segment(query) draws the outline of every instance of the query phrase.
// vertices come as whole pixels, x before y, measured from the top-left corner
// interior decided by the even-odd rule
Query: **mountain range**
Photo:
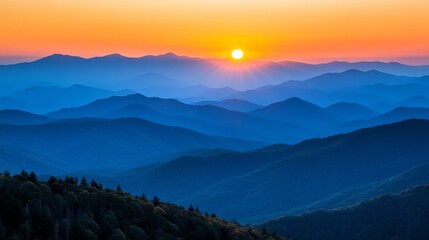
[[[211,105],[223,108],[229,110],[243,112],[247,112],[258,109],[258,108],[262,108],[262,106],[243,100],[235,99],[225,99],[227,100],[217,101],[202,101],[194,103],[194,105]]]
[[[290,98],[281,102],[274,103],[262,108],[254,110],[248,113],[254,116],[265,118],[277,121],[298,123],[304,126],[312,126],[312,129],[321,129],[326,126],[335,124],[338,121],[335,116],[330,114],[322,108],[316,105],[298,98],[294,97],[295,98]]]
[[[72,233],[84,239],[111,238],[150,239],[160,235],[167,239],[273,239],[272,231],[294,239],[418,239],[426,233],[427,218],[424,214],[428,189],[429,155],[429,66],[413,66],[390,62],[337,62],[314,64],[286,61],[280,62],[236,61],[188,57],[169,54],[131,58],[116,54],[92,58],[86,58],[56,54],[32,62],[0,66],[0,171],[0,205],[15,206],[0,209],[0,237],[44,236],[42,232],[63,236]],[[44,226],[56,226],[55,231],[40,231],[39,223]],[[31,171],[35,171],[47,182],[39,181]],[[239,226],[239,222],[246,224],[258,224],[248,228]],[[188,208],[160,202],[159,198]],[[57,199],[62,199],[61,212],[57,207]],[[79,185],[76,177],[85,178]],[[98,205],[103,206],[107,212],[97,209]],[[108,222],[116,227],[105,228]]]
[[[135,79],[128,85],[118,82],[122,89],[127,88],[131,90],[112,91],[104,89],[118,89],[104,81],[103,89],[79,85],[72,81],[67,88],[56,86],[60,83],[67,85],[66,81],[53,81],[44,87],[34,85],[38,83],[31,83],[29,88],[3,95],[0,99],[0,108],[7,109],[18,109],[36,113],[43,113],[69,107],[77,107],[95,100],[112,96],[121,96],[139,92],[148,96],[178,99],[186,103],[208,102],[214,105],[222,107],[222,101],[244,100],[257,105],[264,106],[290,98],[297,97],[320,106],[326,106],[341,102],[357,103],[373,109],[379,112],[384,112],[400,106],[421,107],[427,103],[422,99],[429,98],[427,91],[429,84],[426,77],[410,77],[394,75],[374,70],[366,71],[352,69],[341,72],[327,73],[307,79],[298,80],[290,80],[280,77],[276,79],[282,79],[280,84],[270,86],[268,81],[261,86],[257,88],[240,91],[227,87],[209,87],[198,81],[187,84],[179,84],[173,79],[164,79],[160,73],[145,73],[136,79],[142,82],[137,84]],[[96,68],[90,68],[94,63],[104,62],[102,57],[96,61],[90,59],[77,61],[84,61],[75,67],[85,67],[95,72],[90,74],[98,75]],[[226,109],[241,111],[235,107],[238,103],[224,105]],[[0,66],[0,77],[4,69],[22,66],[21,65]],[[8,81],[8,76],[6,74],[0,84],[12,85]],[[162,56],[147,58],[154,59],[164,64]],[[177,60],[182,58],[172,56],[165,61],[166,65],[172,58]],[[83,82],[90,86],[99,85],[88,82]],[[15,80],[13,84],[19,84],[22,80]],[[188,61],[198,61],[189,59],[184,58]],[[100,79],[102,75],[93,78]],[[36,62],[27,64],[41,64]],[[80,93],[82,97],[75,97]]]
[[[308,138],[326,136],[372,126],[400,121],[412,118],[429,118],[426,107],[399,107],[385,113],[380,114],[361,104],[348,102],[339,102],[324,108],[313,103],[296,97],[291,98],[265,106],[261,106],[242,100],[235,99],[216,102],[205,102],[193,104],[187,104],[175,99],[169,99],[154,97],[149,97],[139,94],[131,94],[131,95],[102,98],[81,106],[69,108],[64,108],[49,113],[44,116],[9,110],[2,111],[0,115],[0,122],[12,124],[30,124],[45,123],[62,119],[81,118],[103,118],[114,119],[135,117],[168,126],[185,128],[209,135],[224,137],[236,138],[269,143],[296,143]],[[401,103],[418,102],[424,104],[424,98],[415,98]],[[38,121],[31,120],[38,117]]]
[[[302,80],[318,76],[327,73],[337,73],[352,69],[364,71],[376,70],[390,74],[417,77],[429,74],[429,66],[411,66],[398,63],[364,62],[349,63],[345,62],[334,62],[323,64],[307,64],[292,62],[246,62],[247,67],[244,71],[241,65],[237,66],[227,60],[219,60],[188,57],[169,53],[162,55],[131,58],[116,54],[86,59],[80,57],[55,54],[32,62],[0,66],[0,74],[2,78],[0,95],[11,94],[24,88],[40,84],[56,84],[60,82],[67,85],[80,84],[105,88],[129,88],[136,87],[141,90],[147,87],[164,86],[185,87],[200,84],[210,87],[230,87],[241,90],[246,90],[269,84],[278,84],[290,80]]]
[[[186,129],[161,125],[136,118],[110,120],[100,119],[77,119],[69,121],[65,120],[45,124],[24,126],[0,124],[0,143],[15,146],[37,153],[49,156],[51,161],[47,159],[43,163],[50,166],[57,166],[70,171],[98,168],[108,169],[113,168],[128,168],[132,166],[139,166],[149,164],[151,158],[157,155],[169,154],[196,148],[228,148],[246,150],[255,148],[262,145],[261,143],[247,141],[230,138],[211,137]],[[32,170],[32,166],[28,164],[27,169]],[[53,173],[45,171],[41,173]]]
[[[278,145],[244,153],[236,152],[228,152],[207,156],[180,157],[174,160],[129,171],[118,173],[124,187],[132,192],[138,193],[144,191],[150,196],[156,194],[164,199],[186,205],[192,204],[208,211],[216,211],[220,216],[245,222],[260,222],[289,213],[297,213],[324,199],[331,197],[340,192],[381,182],[403,173],[421,164],[428,164],[429,154],[426,147],[429,128],[429,120],[410,120],[402,122],[360,130],[354,132],[321,139],[313,139],[294,145]],[[341,206],[339,202],[330,207]]]
[[[293,97],[297,97],[323,106],[333,104],[337,102],[356,102],[367,106],[373,104],[390,101],[422,94],[429,83],[422,78],[399,76],[385,73],[373,70],[369,71],[362,71],[353,69],[338,73],[328,73],[305,80],[299,81],[285,81],[284,83],[276,85],[269,85],[233,94],[228,98],[233,98],[245,100],[258,104],[265,105],[269,104]],[[386,88],[392,89],[396,89],[396,91],[386,91]],[[417,86],[423,86],[421,89]]]
[[[98,117],[136,117],[141,116],[149,118],[152,121],[160,121],[166,124],[183,127],[191,127],[196,130],[207,134],[242,138],[260,141],[267,141],[294,142],[298,140],[302,140],[305,136],[310,136],[311,132],[298,124],[292,123],[279,122],[249,115],[241,112],[228,110],[223,108],[207,105],[202,106],[186,104],[174,99],[165,99],[153,97],[148,97],[138,94],[121,97],[113,97],[105,99],[101,99],[80,107],[63,109],[47,114],[47,116],[58,119],[65,118]],[[159,113],[170,117],[168,119],[159,119],[162,117]],[[130,105],[133,107],[125,108]]]
[[[101,98],[106,98],[112,96],[123,96],[135,93],[130,90],[112,91],[79,85],[74,85],[65,88],[53,86],[33,86],[4,97],[2,102],[0,105],[0,109],[17,109],[34,113],[44,114],[45,113],[63,108],[80,106],[91,102]]]

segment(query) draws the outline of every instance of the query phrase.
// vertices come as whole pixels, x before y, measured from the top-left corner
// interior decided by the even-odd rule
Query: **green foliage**
[[[52,177],[46,182],[39,181],[34,173],[23,172],[10,178],[7,173],[0,175],[0,239],[81,239],[85,240],[106,239],[116,240],[173,239],[206,239],[210,240],[225,239],[282,239],[257,230],[253,230],[225,221],[214,216],[202,215],[197,208],[193,211],[187,211],[182,207],[173,204],[161,202],[157,196],[151,201],[147,201],[146,196],[136,197],[122,191],[120,185],[115,191],[108,189],[103,189],[102,185],[94,181],[88,185],[85,178],[80,181],[76,178],[67,177],[63,180]]]

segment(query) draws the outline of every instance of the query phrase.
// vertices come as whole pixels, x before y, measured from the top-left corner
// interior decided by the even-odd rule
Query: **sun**
[[[236,49],[234,50],[233,50],[231,55],[232,57],[233,58],[238,60],[239,59],[243,58],[244,53],[243,52],[241,49]]]

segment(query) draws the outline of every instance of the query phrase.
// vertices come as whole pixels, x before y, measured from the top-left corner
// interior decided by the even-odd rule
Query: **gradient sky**
[[[334,60],[347,60],[351,61],[366,60],[400,61],[415,64],[429,63],[429,1],[424,0],[214,0],[88,0],[0,0],[0,63],[13,62],[59,53],[88,57],[119,53],[129,56],[138,56],[171,52],[189,56],[222,58],[229,57],[231,50],[235,48],[243,49],[247,59],[270,60],[292,60],[310,62],[322,62]]]

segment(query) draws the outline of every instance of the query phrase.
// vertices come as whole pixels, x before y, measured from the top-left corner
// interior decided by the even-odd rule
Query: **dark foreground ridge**
[[[136,197],[122,191],[120,187],[115,190],[103,189],[102,185],[93,181],[89,183],[83,178],[80,182],[75,178],[68,177],[63,180],[52,177],[46,182],[37,180],[35,173],[28,174],[24,170],[22,173],[11,177],[9,173],[0,174],[0,239],[125,239],[216,239],[285,239],[254,228],[246,228],[219,218],[214,215],[201,214],[198,209],[191,206],[188,210],[174,204],[160,202],[159,198],[148,201],[144,195]]]
[[[389,194],[363,202],[354,206],[327,211],[320,210],[308,213],[298,216],[287,216],[270,221],[262,226],[270,230],[291,238],[295,240],[317,240],[322,239],[327,240],[346,239],[350,240],[373,239],[428,239],[429,233],[429,185],[422,185],[407,190],[397,194]]]

